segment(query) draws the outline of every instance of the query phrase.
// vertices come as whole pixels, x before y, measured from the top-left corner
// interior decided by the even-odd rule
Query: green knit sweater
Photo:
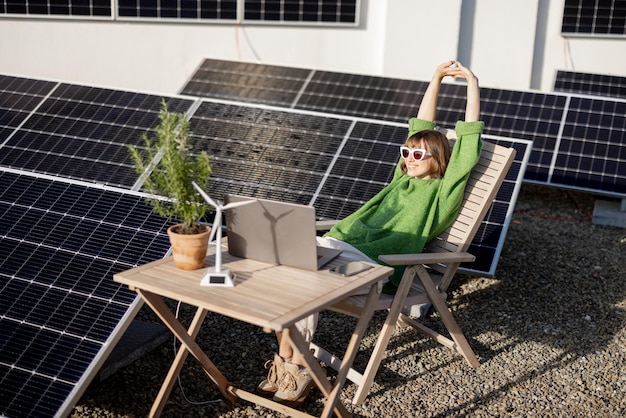
[[[464,194],[464,190],[471,170],[478,161],[482,146],[481,135],[484,122],[464,122],[458,121],[456,125],[457,142],[453,148],[447,170],[442,178],[425,180],[414,178],[402,173],[400,167],[401,159],[397,165],[392,182],[356,211],[339,222],[325,235],[347,242],[375,260],[382,254],[403,254],[420,253],[427,242],[445,230],[456,219]],[[395,293],[405,268],[405,266],[395,267],[389,283],[385,288],[384,293]],[[412,118],[409,122],[409,136],[421,130],[434,128],[433,122]]]

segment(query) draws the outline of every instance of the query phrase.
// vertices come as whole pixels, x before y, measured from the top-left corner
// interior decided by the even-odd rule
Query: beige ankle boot
[[[308,370],[304,367],[284,361],[283,366],[284,367],[282,376],[278,381],[278,389],[274,395],[273,400],[290,406],[298,405],[304,401],[313,384],[312,378]]]
[[[273,360],[268,360],[264,366],[268,371],[267,378],[258,385],[256,390],[258,394],[264,397],[269,398],[273,397],[278,389],[278,384],[284,372],[284,359],[277,354],[275,354]]]

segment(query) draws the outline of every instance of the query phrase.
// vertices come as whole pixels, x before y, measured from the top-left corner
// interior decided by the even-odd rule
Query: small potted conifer
[[[151,135],[145,132],[142,136],[142,147],[128,146],[136,173],[144,179],[142,190],[148,194],[146,200],[153,208],[154,212],[178,223],[167,228],[175,264],[179,269],[190,270],[204,267],[210,231],[210,227],[199,222],[210,209],[194,188],[193,181],[206,190],[211,170],[211,160],[205,150],[193,155],[190,140],[189,122],[184,113],[169,111],[166,102],[162,99],[158,124]]]

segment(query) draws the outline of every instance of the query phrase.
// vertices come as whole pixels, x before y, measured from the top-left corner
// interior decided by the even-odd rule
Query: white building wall
[[[440,0],[436,1],[426,0],[390,0],[388,4],[384,35],[385,37],[382,74],[390,77],[422,80],[429,81],[436,66],[446,60],[459,59],[457,55],[458,48],[461,6],[462,0]]]
[[[476,5],[473,28],[473,44],[471,48],[471,60],[469,64],[484,86],[487,82],[490,87],[506,89],[526,89],[530,87],[537,16],[537,0],[514,1],[510,0],[478,0]]]
[[[91,21],[0,18],[0,73],[155,93],[173,94],[178,92],[204,58],[239,60],[353,73],[428,80],[437,63],[454,58],[460,58],[476,72],[483,86],[526,90],[532,87],[551,91],[556,69],[572,69],[577,71],[626,76],[626,38],[562,38],[560,31],[564,0],[368,0],[363,2],[364,18],[359,28],[300,27],[286,26],[244,26],[237,28],[231,25],[183,23],[137,23],[113,21]],[[538,16],[538,9],[548,16]],[[538,25],[544,19],[546,24]]]

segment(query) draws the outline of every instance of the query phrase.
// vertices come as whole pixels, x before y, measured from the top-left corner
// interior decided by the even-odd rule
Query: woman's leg
[[[294,354],[293,347],[289,343],[287,338],[283,338],[283,334],[287,331],[283,331],[276,333],[277,337],[279,348],[278,354],[284,359],[292,359],[291,361],[296,364],[303,364],[295,359],[294,358]],[[299,355],[295,357],[300,357]]]
[[[296,353],[284,333],[286,331],[281,331],[276,334],[279,348],[278,353],[270,365],[265,365],[270,369],[266,379],[260,383],[257,389],[262,395],[268,397],[273,394],[273,400],[294,406],[302,402],[305,398],[313,383],[309,372],[304,366],[304,362],[300,353]],[[297,328],[307,343],[312,340],[317,324],[318,314],[313,314],[295,324]]]
[[[284,359],[289,359],[292,364],[303,366],[304,364],[300,353],[295,353],[287,338],[283,338],[283,333],[286,331],[281,331],[283,332],[277,333],[277,337],[279,348],[278,354]],[[315,313],[297,322],[296,327],[306,342],[311,342],[313,338],[318,322],[319,314]]]

